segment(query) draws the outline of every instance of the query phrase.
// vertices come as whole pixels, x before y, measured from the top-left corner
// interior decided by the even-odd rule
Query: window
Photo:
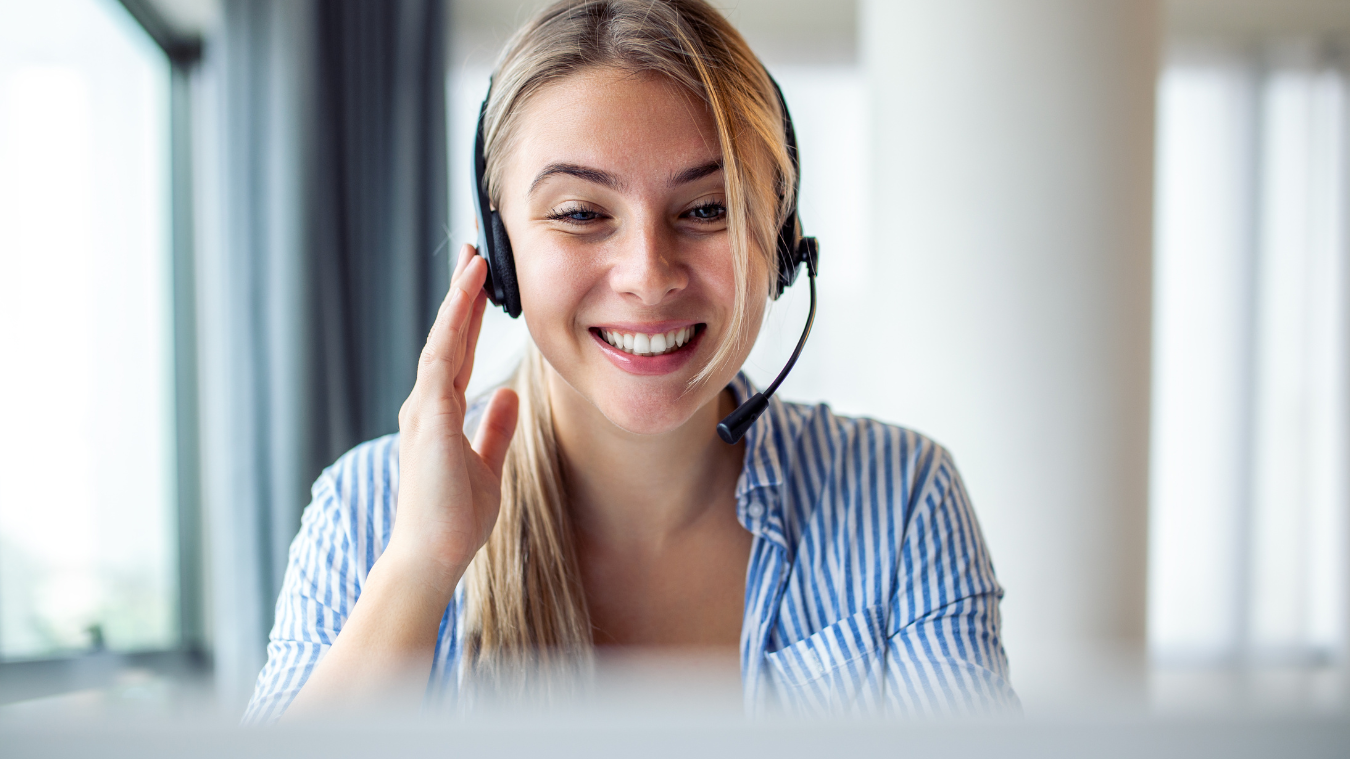
[[[1161,662],[1317,665],[1342,656],[1346,547],[1347,304],[1345,76],[1317,45],[1288,43],[1251,50],[1190,50],[1175,55],[1160,83],[1155,309],[1155,348],[1150,601],[1150,644]]]
[[[0,356],[4,356],[0,378],[0,659],[46,658],[102,648],[129,651],[172,648],[178,639],[173,324],[169,175],[169,60],[121,6],[109,0],[0,1]]]

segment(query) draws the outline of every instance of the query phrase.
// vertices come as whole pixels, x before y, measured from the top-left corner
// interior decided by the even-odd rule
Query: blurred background
[[[912,427],[951,448],[969,487],[1002,584],[1005,640],[1015,684],[1031,716],[1101,707],[1164,715],[1255,709],[1340,714],[1350,699],[1350,446],[1350,213],[1347,104],[1350,0],[717,0],[783,86],[802,148],[802,223],[822,242],[819,318],[800,363],[779,394]],[[139,699],[155,709],[196,699],[237,715],[260,668],[287,552],[316,474],[354,443],[392,431],[457,246],[475,239],[469,165],[474,123],[499,46],[538,3],[520,0],[0,0],[0,705],[0,712]],[[763,385],[782,367],[806,314],[806,289],[796,288],[773,306],[746,371]],[[492,310],[480,343],[474,391],[503,380],[525,347],[525,327]]]

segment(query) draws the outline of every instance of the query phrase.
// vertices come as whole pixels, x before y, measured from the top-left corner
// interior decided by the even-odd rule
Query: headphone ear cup
[[[791,238],[796,232],[795,212],[788,220],[780,232],[777,242],[778,273],[777,282],[777,291],[772,295],[775,300],[782,295],[785,290],[795,282],[799,267],[802,261],[799,246],[794,245]]]
[[[784,256],[780,250],[778,264],[779,270],[776,284],[777,290],[773,295],[773,299],[777,300],[795,280],[795,266],[789,259]]]
[[[511,244],[500,215],[497,211],[492,211],[490,222],[493,243],[491,247],[492,263],[492,270],[496,286],[500,289],[503,309],[513,318],[518,318],[522,310]]]

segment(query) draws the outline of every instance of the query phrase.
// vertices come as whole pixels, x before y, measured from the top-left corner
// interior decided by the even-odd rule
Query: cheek
[[[729,246],[719,245],[713,246],[693,264],[693,268],[699,281],[699,285],[708,300],[718,304],[729,314],[733,307],[736,294],[735,276]]]
[[[732,251],[728,237],[724,234],[707,242],[691,246],[685,260],[690,271],[692,288],[697,291],[701,299],[714,306],[728,318],[733,310],[738,288],[736,280]],[[747,275],[750,285],[748,296],[750,302],[760,297],[762,289],[754,286],[758,279],[762,279],[763,266],[752,261]]]
[[[734,268],[733,257],[728,243],[710,252],[701,265],[702,286],[709,300],[717,303],[729,322],[733,311],[738,289]],[[759,329],[769,292],[767,281],[768,274],[765,262],[758,254],[752,253],[747,263],[746,280],[746,316],[743,328],[751,344]],[[724,330],[730,329],[731,324],[719,325]]]
[[[579,308],[595,284],[596,277],[584,264],[584,259],[545,241],[526,237],[518,248],[514,245],[517,280],[521,296],[522,312],[532,336],[541,349],[565,339],[573,330]]]

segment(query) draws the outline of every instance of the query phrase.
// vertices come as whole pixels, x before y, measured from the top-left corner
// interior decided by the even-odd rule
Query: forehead
[[[551,163],[563,162],[599,168],[633,182],[667,181],[672,173],[721,157],[714,122],[703,101],[661,75],[591,68],[550,84],[533,95],[519,113],[514,149],[505,169],[512,191],[520,191],[511,175],[527,174]]]

